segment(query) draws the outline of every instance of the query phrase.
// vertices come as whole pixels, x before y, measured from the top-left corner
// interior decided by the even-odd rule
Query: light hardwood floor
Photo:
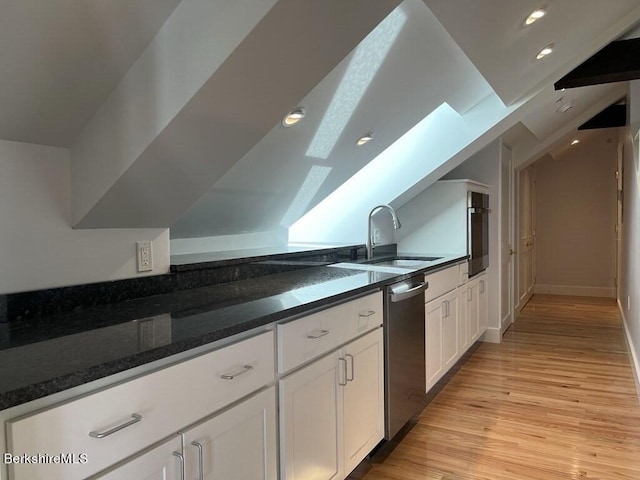
[[[529,302],[515,324],[505,333],[502,344],[482,344],[459,370],[420,416],[416,424],[387,458],[373,458],[368,471],[362,478],[366,480],[445,480],[473,479],[494,480],[640,479],[640,409],[625,342],[623,328],[615,301],[607,299],[537,295]]]

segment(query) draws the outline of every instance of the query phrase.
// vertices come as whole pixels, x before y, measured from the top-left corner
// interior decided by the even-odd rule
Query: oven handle
[[[478,213],[482,214],[483,213],[491,213],[491,211],[489,208],[472,207],[468,208],[469,212],[469,213],[473,214]]]
[[[390,298],[391,302],[396,303],[404,300],[418,295],[425,291],[429,286],[428,282],[422,282],[416,286],[404,291],[396,293],[394,292],[390,292]]]

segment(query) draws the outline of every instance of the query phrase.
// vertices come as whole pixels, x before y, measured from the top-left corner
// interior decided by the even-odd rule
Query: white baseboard
[[[534,294],[550,294],[557,295],[580,296],[615,298],[615,289],[612,287],[592,287],[578,286],[556,285],[544,285],[536,284],[534,287]]]
[[[487,328],[483,335],[481,336],[480,340],[485,342],[492,343],[501,343],[502,333],[500,328],[493,328],[489,327],[491,328]]]
[[[620,311],[623,322],[625,333],[625,337],[627,346],[631,359],[631,363],[637,394],[638,400],[640,403],[640,361],[627,326],[627,322],[623,307],[622,308],[619,298],[617,302]]]

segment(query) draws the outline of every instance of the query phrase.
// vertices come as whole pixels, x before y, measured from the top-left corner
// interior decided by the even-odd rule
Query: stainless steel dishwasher
[[[423,275],[417,275],[407,280],[387,286],[384,299],[385,309],[384,324],[385,350],[385,439],[389,440],[394,437],[410,418],[419,413],[425,407],[426,393],[425,362],[425,307],[424,291],[429,287]]]

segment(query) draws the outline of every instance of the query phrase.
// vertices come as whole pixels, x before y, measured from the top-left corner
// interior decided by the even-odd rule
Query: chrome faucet
[[[378,205],[371,210],[368,217],[368,232],[366,246],[366,256],[368,260],[372,260],[373,254],[374,240],[372,236],[372,220],[373,214],[377,212],[380,209],[388,209],[392,216],[393,225],[394,229],[398,229],[402,227],[394,209],[389,205]]]

